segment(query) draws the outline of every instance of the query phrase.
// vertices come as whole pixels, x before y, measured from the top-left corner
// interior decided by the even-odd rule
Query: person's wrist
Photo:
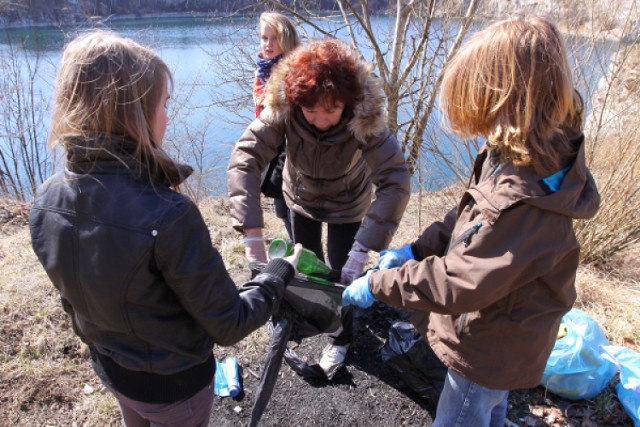
[[[364,299],[367,306],[371,306],[377,300],[373,294],[371,290],[371,276],[373,272],[373,270],[369,270],[365,276],[364,277]]]
[[[245,228],[243,231],[245,237],[262,237],[262,228],[255,227],[257,228]]]
[[[348,255],[351,258],[358,261],[360,264],[364,265],[368,257],[368,248],[359,243],[360,242],[355,241]]]
[[[294,265],[285,259],[281,258],[275,258],[277,259],[270,260],[264,268],[262,272],[267,273],[273,274],[279,277],[284,281],[285,285],[288,285],[295,275],[296,269]]]
[[[262,235],[262,229],[260,228],[248,228],[243,230],[244,234],[243,242],[247,243],[257,241],[264,241],[264,239]]]
[[[366,253],[370,250],[368,248],[363,245],[359,242],[358,241],[354,241],[354,243],[352,246],[352,250],[358,252],[362,252]]]
[[[411,260],[415,259],[412,248],[411,244],[406,244],[401,247],[401,250],[407,259],[407,260]]]

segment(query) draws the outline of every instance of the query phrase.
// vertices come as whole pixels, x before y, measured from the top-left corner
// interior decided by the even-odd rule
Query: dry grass
[[[586,126],[587,148],[587,159],[602,197],[601,208],[593,219],[578,223],[577,232],[583,247],[583,258],[588,261],[598,261],[607,260],[622,250],[633,246],[640,241],[640,117],[638,109],[640,99],[640,45],[635,44],[621,47],[615,54],[611,62],[608,75],[602,78],[597,92],[590,97],[593,103],[593,111]]]
[[[619,270],[614,270],[608,273],[599,270],[592,265],[582,267],[579,271],[577,281],[578,299],[575,305],[591,315],[603,328],[611,344],[624,346],[640,352],[640,304],[640,282],[637,275],[631,272],[640,270],[640,262],[638,258],[638,247],[634,250],[630,251],[628,256],[634,258],[635,262],[626,266],[631,271]]]
[[[13,234],[3,234],[0,246],[0,297],[2,349],[0,353],[0,405],[3,409],[3,424],[8,425],[69,425],[71,420],[106,425],[118,418],[118,410],[114,399],[108,393],[89,393],[85,386],[98,390],[100,385],[88,362],[86,349],[72,332],[67,315],[62,310],[57,293],[31,250],[28,229],[23,226],[18,230],[12,227]]]

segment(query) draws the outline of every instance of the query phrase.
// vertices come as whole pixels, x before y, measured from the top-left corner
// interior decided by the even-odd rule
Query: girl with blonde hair
[[[260,50],[256,59],[256,68],[253,92],[257,118],[259,116],[263,108],[262,104],[264,99],[266,87],[270,76],[272,67],[285,55],[295,49],[300,43],[299,37],[292,20],[286,16],[276,12],[265,12],[260,15],[258,29],[260,40]]]
[[[269,78],[273,67],[287,54],[294,50],[300,43],[299,37],[292,20],[286,16],[276,12],[265,12],[260,15],[258,29],[261,47],[256,59],[256,67],[253,93],[256,117],[259,117],[264,107],[263,103]],[[278,218],[282,219],[290,241],[293,239],[289,210],[286,204],[282,190],[283,183],[282,178],[284,162],[286,158],[284,143],[278,150],[278,155],[268,164],[261,188],[262,194],[273,199],[274,210]]]
[[[412,312],[412,322],[449,370],[438,403],[434,426],[504,426],[509,390],[535,387],[539,385],[563,315],[570,310],[576,298],[575,279],[581,250],[572,226],[573,219],[593,217],[601,202],[593,179],[586,166],[582,128],[583,103],[573,84],[563,41],[556,27],[549,20],[535,16],[517,16],[495,23],[470,37],[445,69],[440,98],[442,110],[452,129],[461,137],[484,137],[486,142],[477,155],[469,184],[459,204],[444,219],[429,226],[415,242],[380,253],[379,272],[371,272],[348,287],[343,294],[343,304],[368,307],[377,300]]]
[[[207,426],[213,399],[212,379],[215,371],[214,344],[230,346],[266,322],[282,297],[286,285],[294,275],[299,249],[290,259],[269,262],[263,273],[237,290],[217,250],[213,247],[206,225],[195,203],[175,190],[191,172],[191,168],[174,162],[161,147],[167,123],[167,107],[172,77],[167,65],[151,50],[112,32],[96,31],[77,37],[66,46],[58,74],[50,144],[66,151],[66,167],[44,183],[38,191],[29,219],[33,249],[60,295],[64,309],[70,316],[75,333],[88,345],[95,373],[118,400],[125,426]]]

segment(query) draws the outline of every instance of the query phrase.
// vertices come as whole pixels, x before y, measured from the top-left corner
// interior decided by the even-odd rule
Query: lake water
[[[211,195],[226,194],[226,165],[233,145],[249,122],[254,118],[251,89],[254,66],[253,60],[259,47],[255,25],[256,17],[246,17],[213,21],[203,18],[179,18],[147,19],[108,22],[101,25],[154,48],[168,64],[174,73],[175,89],[170,106],[171,121],[167,131],[166,142],[173,154],[203,172],[197,185]],[[46,102],[50,102],[56,71],[64,43],[85,29],[79,28],[35,28],[33,29],[7,30],[0,40],[0,55],[24,43],[26,55],[23,66],[39,57],[41,61],[35,81],[36,93]],[[594,86],[606,68],[605,44],[595,55],[588,43],[578,38],[569,38],[570,51],[580,52],[577,56],[594,55],[584,76],[580,78],[581,84]],[[389,31],[394,21],[384,17],[375,17],[374,22],[378,31]],[[44,123],[39,131],[41,141],[46,140],[49,117],[44,114]],[[312,28],[304,27],[301,32],[310,37],[319,37]],[[436,130],[436,137],[449,142],[449,137]],[[347,40],[345,30],[337,30],[338,37]],[[438,116],[434,113],[432,128],[438,128]],[[368,60],[372,56],[364,49],[363,54]],[[0,134],[0,148],[5,143]],[[434,189],[432,184],[424,184],[429,189]]]

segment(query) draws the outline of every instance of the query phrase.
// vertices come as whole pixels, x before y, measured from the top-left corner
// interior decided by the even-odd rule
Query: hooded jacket
[[[131,399],[148,402],[172,402],[191,396],[211,382],[215,369],[212,353],[213,344],[232,345],[266,322],[283,294],[285,285],[294,275],[293,267],[282,260],[268,265],[262,274],[242,286],[239,292],[229,275],[218,251],[213,247],[207,227],[196,205],[187,197],[168,188],[180,183],[191,172],[191,168],[174,164],[164,171],[138,171],[132,154],[138,144],[125,139],[111,139],[101,135],[90,138],[66,138],[63,145],[67,151],[66,168],[46,181],[38,191],[29,217],[33,248],[49,277],[60,293],[65,310],[70,314],[74,330],[90,346],[96,370],[100,378]]]
[[[363,95],[355,104],[351,116],[344,116],[338,124],[322,133],[306,122],[300,109],[286,103],[284,80],[291,66],[293,55],[285,56],[272,71],[264,101],[264,111],[245,131],[232,152],[228,168],[228,184],[234,227],[240,230],[247,228],[262,228],[264,224],[260,202],[261,172],[276,155],[279,146],[286,142],[286,159],[283,175],[283,191],[287,206],[296,213],[318,221],[330,223],[350,223],[364,220],[355,239],[366,247],[378,251],[387,246],[396,230],[409,199],[410,175],[396,138],[386,126],[384,108],[385,101],[380,80],[373,76],[371,67],[356,50],[345,44],[344,48],[352,55],[357,65],[357,76],[363,88]],[[372,204],[373,186],[375,186],[375,200]]]
[[[450,213],[443,221],[428,227],[412,247],[415,259],[400,267],[373,273],[369,282],[373,295],[381,301],[413,312],[412,322],[446,365],[466,378],[485,387],[505,390],[534,387],[539,383],[556,338],[561,318],[572,306],[576,298],[575,279],[580,250],[571,224],[574,219],[593,217],[598,209],[600,199],[593,178],[585,166],[583,143],[576,158],[566,173],[544,178],[528,168],[517,168],[483,148],[476,159],[473,176],[457,210]]]

